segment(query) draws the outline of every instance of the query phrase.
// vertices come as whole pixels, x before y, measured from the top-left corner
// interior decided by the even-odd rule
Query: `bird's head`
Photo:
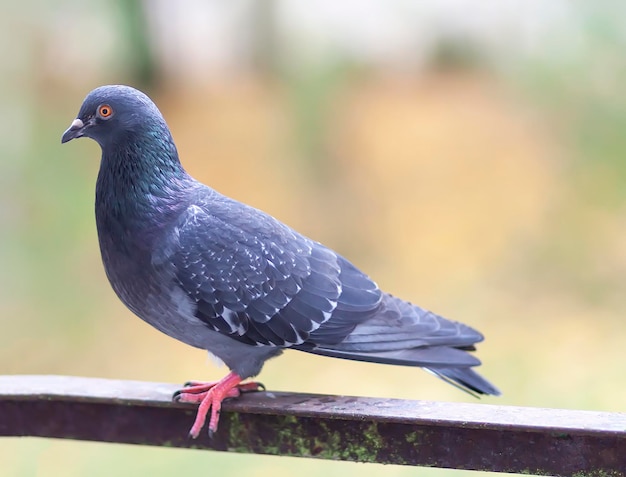
[[[75,138],[84,137],[92,138],[104,148],[109,145],[121,142],[129,133],[158,128],[168,130],[159,110],[145,94],[129,86],[115,85],[109,85],[97,88],[90,92],[83,102],[77,117],[73,121],[62,137],[61,142],[65,143]]]

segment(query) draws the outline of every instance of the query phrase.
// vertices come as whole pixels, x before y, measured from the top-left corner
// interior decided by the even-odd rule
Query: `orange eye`
[[[105,104],[99,106],[98,110],[98,114],[101,118],[106,119],[107,119],[112,116],[113,112],[113,110],[109,105]]]

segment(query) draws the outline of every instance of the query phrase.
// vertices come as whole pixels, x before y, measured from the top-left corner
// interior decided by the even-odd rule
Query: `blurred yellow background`
[[[100,150],[92,140],[60,145],[60,138],[89,90],[104,83],[126,83],[147,91],[159,106],[173,131],[184,166],[196,177],[224,193],[262,209],[345,255],[389,291],[445,316],[473,325],[487,335],[477,354],[484,362],[479,371],[503,390],[503,397],[482,399],[491,404],[624,411],[626,399],[626,79],[626,7],[617,2],[583,3],[509,0],[475,3],[461,0],[414,2],[195,1],[41,2],[28,0],[0,7],[0,79],[0,374],[61,374],[173,382],[220,378],[226,371],[207,360],[206,354],[163,336],[134,317],[114,296],[101,267],[93,214],[94,188]],[[462,471],[410,468],[37,439],[1,439],[0,448],[1,476],[38,476],[233,475],[267,476],[298,475],[443,476],[481,475]],[[259,378],[271,390],[472,402],[472,398],[417,369],[388,367],[289,352],[268,364]]]

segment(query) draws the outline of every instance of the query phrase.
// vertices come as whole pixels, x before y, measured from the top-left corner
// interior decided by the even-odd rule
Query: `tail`
[[[502,393],[492,384],[471,368],[480,365],[480,360],[460,349],[437,346],[432,348],[428,347],[409,349],[391,352],[348,352],[335,349],[321,348],[310,349],[304,350],[314,354],[351,360],[386,364],[419,367],[461,390],[477,398],[481,395],[491,395],[498,396]]]
[[[385,293],[378,309],[365,316],[338,343],[323,339],[334,329],[322,327],[310,336],[317,338],[316,346],[308,348],[301,347],[302,351],[338,358],[386,364],[421,367],[452,385],[476,397],[481,394],[486,395],[501,395],[500,391],[471,368],[482,364],[471,352],[475,350],[474,344],[483,340],[482,334],[466,325],[448,320],[440,316]],[[335,328],[355,319],[355,313],[337,309],[329,321],[334,322]]]
[[[467,393],[475,397],[479,397],[479,395],[491,395],[498,396],[502,393],[487,380],[470,368],[423,368],[446,382]]]

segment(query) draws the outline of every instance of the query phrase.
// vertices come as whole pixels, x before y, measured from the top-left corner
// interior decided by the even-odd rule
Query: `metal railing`
[[[250,393],[224,403],[218,432],[211,439],[204,433],[195,441],[186,436],[195,415],[195,406],[171,402],[171,395],[180,385],[59,376],[0,376],[0,436],[32,436],[162,446],[182,447],[222,451],[309,457],[325,459],[575,477],[617,477],[626,475],[626,413],[617,413],[370,398],[271,392]]]

